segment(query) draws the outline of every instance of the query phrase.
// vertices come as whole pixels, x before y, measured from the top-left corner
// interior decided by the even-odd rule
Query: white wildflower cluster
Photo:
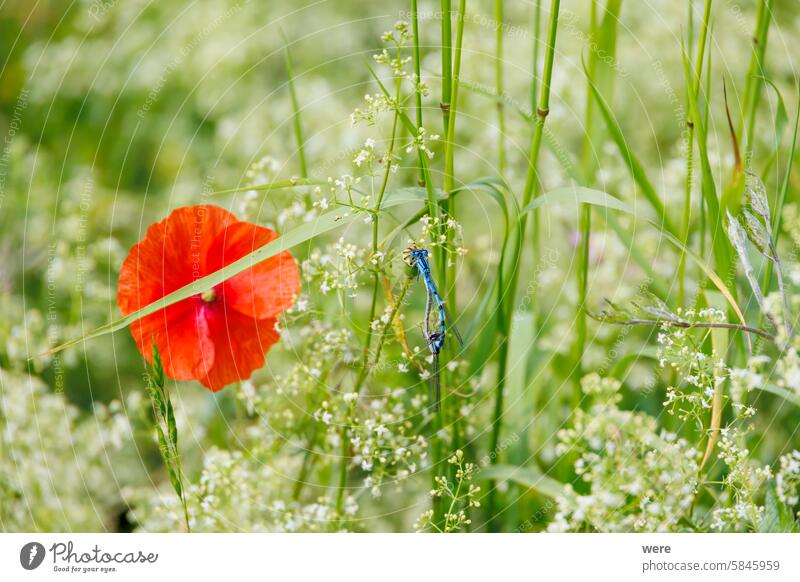
[[[722,482],[722,490],[716,505],[711,511],[710,520],[712,529],[723,531],[737,531],[755,528],[765,507],[757,503],[759,492],[771,475],[769,466],[762,466],[750,459],[750,453],[745,443],[749,429],[748,420],[755,416],[757,410],[747,403],[747,394],[752,390],[763,386],[766,366],[771,362],[766,356],[752,356],[745,368],[731,368],[716,353],[706,354],[701,348],[702,339],[693,331],[664,325],[659,336],[659,359],[663,367],[669,366],[677,372],[682,388],[668,387],[664,405],[672,415],[677,409],[680,420],[692,420],[700,434],[706,433],[715,393],[722,391],[723,399],[729,398],[724,393],[724,385],[728,379],[734,416],[728,424],[720,429],[717,447],[719,458],[725,466]],[[724,313],[714,310],[705,310],[697,313],[687,312],[682,316],[692,322],[724,322]]]
[[[37,200],[30,201],[34,233],[24,247],[37,274],[40,289],[35,301],[17,294],[19,278],[26,277],[31,283],[29,274],[18,270],[22,265],[16,257],[8,256],[10,245],[0,250],[0,259],[4,267],[0,276],[0,360],[7,369],[22,372],[32,371],[38,373],[55,363],[63,370],[73,369],[80,364],[81,350],[70,349],[53,356],[39,356],[55,345],[86,333],[87,327],[96,327],[108,320],[108,304],[116,298],[116,274],[125,256],[125,251],[116,238],[108,236],[108,229],[103,230],[97,225],[92,175],[88,173],[63,184],[60,210],[36,209]],[[93,359],[96,365],[114,365],[113,358],[102,354]],[[4,234],[9,237],[13,235],[10,225],[3,227]],[[38,213],[50,216],[45,225]],[[53,213],[57,213],[58,220],[52,220]],[[39,239],[45,234],[52,237]]]
[[[365,196],[360,192],[358,186],[362,179],[361,176],[354,176],[350,174],[344,174],[337,178],[328,177],[328,181],[330,192],[333,198],[334,203],[348,204],[353,208],[357,203],[357,199],[361,198],[364,205],[368,202],[368,197],[364,201]]]
[[[789,453],[782,456],[779,461],[779,468],[775,476],[776,492],[780,500],[795,511],[795,516],[800,517],[800,450],[794,450]]]
[[[800,248],[800,206],[796,203],[789,203],[784,206],[782,217],[783,217],[782,226],[783,230],[789,235],[793,244],[796,248]]]
[[[703,351],[701,342],[692,330],[678,327],[665,323],[661,328],[657,340],[660,345],[658,353],[660,367],[669,367],[679,374],[680,380],[685,384],[683,387],[669,386],[664,404],[670,414],[676,414],[682,421],[692,421],[702,430],[716,390],[728,378],[730,371],[724,360],[714,352],[708,354]],[[725,320],[725,313],[714,309],[705,309],[698,312],[691,310],[677,312],[683,321],[717,323]]]
[[[266,207],[264,192],[255,188],[261,186],[267,186],[277,181],[282,168],[281,164],[272,156],[267,155],[252,163],[246,172],[244,182],[253,189],[245,191],[241,198],[235,198],[238,202],[235,210],[239,219],[258,223],[262,222]],[[297,197],[297,192],[292,189],[282,189],[270,191],[270,200],[268,208],[276,208],[274,225],[267,225],[283,231],[300,223],[312,221],[318,215],[317,208],[308,198],[302,199]],[[287,181],[293,183],[298,183],[298,178],[293,177]]]
[[[588,411],[577,410],[571,427],[558,432],[558,453],[578,456],[573,467],[583,483],[566,486],[562,495],[557,498],[557,512],[549,527],[549,531],[584,531],[588,529],[617,532],[636,531],[679,531],[681,518],[689,515],[698,489],[698,451],[685,440],[669,432],[658,430],[656,419],[644,413],[620,410],[617,405],[620,398],[618,381],[592,374],[582,380],[583,393],[594,401]]]
[[[323,403],[314,416],[325,433],[325,440],[336,450],[341,450],[341,438],[349,439],[345,448],[349,451],[352,467],[361,471],[363,487],[374,497],[380,497],[384,489],[391,485],[393,492],[401,491],[404,481],[427,466],[428,441],[420,432],[421,403],[408,398],[403,389],[387,390],[381,395],[359,395],[353,392],[347,392]]]
[[[769,371],[766,369],[772,362],[771,358],[762,354],[749,357],[746,367],[742,368],[732,368],[730,371],[730,388],[731,398],[735,407],[745,406],[743,403],[745,397],[751,390],[763,388],[767,380]],[[748,412],[747,416],[753,416]]]
[[[467,254],[467,250],[463,242],[463,232],[461,224],[451,217],[446,216],[436,217],[425,215],[420,220],[421,230],[420,235],[416,238],[408,241],[409,245],[421,246],[430,249],[434,247],[443,247],[451,254],[460,257]],[[454,240],[454,247],[451,249],[446,243],[448,239]]]
[[[421,152],[431,160],[434,156],[434,152],[432,151],[430,146],[432,142],[438,141],[440,137],[438,134],[428,134],[427,130],[424,127],[420,127],[410,143],[406,147],[406,153],[410,153],[415,150]]]
[[[318,216],[318,212],[312,203],[298,199],[290,202],[288,200],[281,210],[277,214],[276,223],[279,229],[283,231],[286,230],[295,224],[311,222]],[[257,213],[253,218],[257,218]]]
[[[328,382],[336,367],[343,365],[353,365],[359,357],[353,343],[352,333],[346,329],[313,318],[306,326],[299,321],[294,324],[292,333],[285,339],[290,350],[298,355],[303,354],[286,372],[274,374],[264,381],[253,380],[243,385],[249,387],[237,393],[250,413],[258,420],[258,425],[265,430],[265,435],[259,430],[253,430],[253,441],[270,441],[283,435],[301,430],[297,425],[303,410],[315,410],[321,401],[329,396]],[[300,407],[291,405],[295,400],[304,403]]]
[[[376,94],[365,94],[363,98],[365,103],[364,108],[355,108],[350,117],[351,125],[355,126],[362,121],[370,125],[374,125],[377,121],[380,114],[396,109],[397,105],[394,100],[389,98],[382,94],[374,93]]]
[[[336,513],[334,501],[325,496],[306,504],[296,500],[286,501],[291,481],[281,473],[296,469],[295,464],[282,458],[281,471],[276,471],[273,464],[264,462],[265,450],[251,449],[246,455],[240,450],[231,451],[214,448],[205,451],[201,473],[198,481],[187,487],[187,501],[190,527],[193,532],[319,532],[340,531],[343,520],[354,515],[359,507],[351,497],[347,498],[341,516]],[[183,509],[177,497],[165,487],[163,491],[158,492],[142,489],[129,491],[127,497],[131,507],[130,522],[138,524],[142,531],[180,531],[184,526]]]
[[[388,150],[379,155],[376,151],[376,141],[372,138],[367,138],[360,149],[356,153],[353,158],[353,162],[356,167],[363,170],[365,175],[374,178],[378,176],[379,172],[376,164],[385,166],[389,164],[389,170],[393,173],[397,172],[399,166],[392,154]],[[362,203],[365,207],[369,202],[369,198],[362,199]],[[352,199],[352,191],[347,192],[349,199]]]
[[[133,460],[126,457],[123,448],[131,446],[132,434],[129,422],[118,401],[106,406],[96,404],[91,415],[80,411],[66,401],[64,396],[51,393],[40,379],[31,376],[0,370],[0,498],[0,523],[5,531],[38,531],[49,532],[100,531],[106,528],[105,518],[120,502],[117,478],[129,476],[115,465]],[[128,404],[134,406],[138,393],[130,398]]]
[[[381,38],[384,43],[393,45],[393,55],[389,50],[385,48],[379,53],[373,56],[376,63],[388,66],[396,79],[413,79],[412,75],[406,70],[407,65],[411,62],[412,57],[408,56],[403,56],[403,47],[412,39],[409,28],[409,24],[404,21],[397,21],[394,26],[393,29],[384,33]]]
[[[415,524],[415,530],[419,532],[428,531],[434,531],[444,533],[451,533],[459,531],[473,523],[468,516],[469,509],[481,507],[478,498],[480,487],[472,483],[477,468],[475,464],[465,461],[464,452],[460,449],[448,458],[448,463],[454,466],[454,482],[450,483],[446,477],[440,475],[435,478],[436,487],[430,491],[431,497],[438,498],[444,506],[444,511],[441,523],[435,521],[433,510],[427,510],[420,515]]]
[[[347,297],[354,297],[359,289],[366,281],[369,274],[367,264],[372,260],[372,254],[369,248],[346,242],[344,238],[340,239],[328,246],[326,250],[314,249],[309,256],[302,264],[302,271],[305,281],[313,288],[317,289],[324,295],[334,292],[338,292]]]
[[[281,165],[277,159],[271,156],[266,155],[250,165],[245,174],[245,179],[248,185],[264,185],[274,181],[281,169]]]
[[[402,46],[409,42],[412,38],[408,22],[401,20],[395,22],[393,29],[383,33],[381,37],[382,42],[387,43],[392,43],[398,46]]]
[[[365,165],[371,169],[372,165],[375,160],[375,140],[369,137],[364,143],[361,149],[356,154],[353,159],[353,163],[358,167]]]
[[[711,528],[720,531],[743,531],[755,529],[765,509],[757,500],[760,491],[772,475],[770,467],[758,465],[751,460],[749,451],[744,443],[745,432],[733,426],[721,428],[721,436],[718,444],[719,456],[728,468],[723,478],[724,492],[719,504],[711,513]]]

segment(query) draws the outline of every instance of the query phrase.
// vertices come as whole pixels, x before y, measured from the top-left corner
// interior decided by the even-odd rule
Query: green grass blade
[[[800,396],[789,390],[771,383],[765,383],[761,386],[756,386],[754,387],[777,396],[796,406],[800,407]]]
[[[701,165],[701,192],[708,212],[709,232],[712,242],[712,248],[717,270],[728,277],[731,272],[731,254],[718,198],[708,154],[705,122],[699,115],[697,95],[689,88],[688,97],[690,109],[690,117],[693,121],[696,134]],[[681,46],[685,78],[687,87],[693,87],[693,76],[685,46]]]
[[[589,84],[599,110],[605,122],[608,132],[618,149],[634,180],[642,193],[666,229],[673,234],[678,234],[677,230],[667,215],[664,205],[647,175],[643,165],[631,150],[620,126],[605,100],[599,92],[594,83]]]
[[[308,171],[304,148],[305,143],[302,124],[301,112],[295,86],[294,77],[294,72],[289,48],[284,37],[284,57],[288,80],[290,95],[293,111],[293,124],[301,175],[304,178],[308,178]]]
[[[49,350],[44,354],[52,354],[77,344],[121,330],[141,318],[156,312],[168,306],[208,290],[230,278],[283,251],[288,250],[321,235],[344,226],[363,216],[363,214],[335,210],[322,215],[314,221],[300,225],[277,239],[213,273],[197,280],[122,318],[102,326],[78,338],[68,341]],[[422,202],[421,189],[411,188],[387,193],[382,208],[388,208],[405,204]]]
[[[216,191],[208,193],[211,196],[216,196],[251,191],[261,191],[268,192],[276,190],[290,189],[297,187],[310,187],[327,185],[327,181],[323,181],[304,179],[296,179],[292,179],[275,181],[267,184],[260,184],[244,186]]]
[[[555,190],[542,195],[522,210],[523,214],[530,212],[537,208],[552,204],[577,203],[590,204],[600,207],[623,212],[637,217],[634,209],[624,202],[606,192],[580,187],[569,187]],[[679,250],[681,250],[698,265],[723,295],[742,324],[746,325],[744,316],[731,291],[726,284],[708,263],[701,257],[683,244],[678,237],[666,231],[662,230],[661,225],[648,219],[649,224],[660,231],[662,235]]]
[[[510,465],[501,465],[499,464],[483,468],[480,473],[480,477],[487,480],[502,481],[511,481],[523,486],[537,491],[542,494],[554,498],[564,494],[565,485],[557,480],[547,476],[537,469],[533,469],[529,467],[521,467]]]

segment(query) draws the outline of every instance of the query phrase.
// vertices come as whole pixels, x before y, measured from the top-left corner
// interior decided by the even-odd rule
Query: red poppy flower
[[[183,300],[132,323],[131,330],[139,350],[148,361],[152,360],[152,344],[158,345],[166,375],[179,380],[197,379],[213,392],[233,382],[250,377],[253,371],[263,366],[266,351],[280,339],[276,328],[278,315],[292,305],[300,287],[299,271],[295,261],[287,250],[231,278],[209,291]],[[151,225],[143,240],[134,246],[122,266],[119,279],[118,306],[125,316],[170,293],[225,266],[277,238],[277,234],[269,229],[241,221],[228,211],[216,206],[199,205],[175,209],[165,220]]]

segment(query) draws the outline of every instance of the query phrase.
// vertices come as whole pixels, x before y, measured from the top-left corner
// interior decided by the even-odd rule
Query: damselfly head
[[[439,354],[444,346],[444,342],[445,338],[444,333],[440,332],[432,332],[427,338],[428,347],[433,354]]]
[[[425,258],[429,255],[427,249],[412,246],[404,250],[402,255],[403,259],[409,266],[414,267],[416,266],[417,262],[420,258]]]

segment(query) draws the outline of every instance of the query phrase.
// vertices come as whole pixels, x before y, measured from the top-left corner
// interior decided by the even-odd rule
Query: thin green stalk
[[[447,193],[447,151],[449,147],[448,138],[450,134],[449,128],[453,78],[452,47],[452,9],[450,0],[441,0],[441,7],[442,18],[441,27],[442,76],[442,90],[440,106],[443,118],[443,134],[445,138],[445,190]],[[443,280],[446,276],[446,253],[439,248],[437,259],[439,270],[440,284],[445,286],[447,282]],[[450,209],[449,200],[445,199],[440,205],[445,214],[449,214]],[[441,225],[439,233],[443,232]]]
[[[587,333],[587,326],[585,306],[588,284],[589,256],[589,248],[591,233],[591,205],[584,205],[581,211],[579,228],[580,236],[578,267],[576,271],[576,280],[578,300],[576,315],[576,339],[573,348],[572,395],[571,410],[577,409],[580,401],[580,379],[582,375],[582,365]],[[594,110],[591,86],[595,81],[597,66],[597,51],[590,51],[588,67],[584,137],[582,151],[582,167],[587,186],[593,186],[595,173],[593,127]],[[589,38],[593,40],[598,38],[597,0],[591,0]]]
[[[300,470],[294,485],[293,490],[292,498],[295,502],[299,501],[306,480],[313,464],[316,458],[314,451],[319,435],[318,424],[314,423],[312,434],[308,442],[308,447],[304,455]]]
[[[540,42],[541,18],[541,0],[535,0],[533,23],[532,69],[531,88],[530,94],[531,112],[536,109],[536,102],[538,95],[538,69]]]
[[[162,362],[157,344],[152,345],[152,363],[147,375],[146,388],[151,400],[154,421],[160,453],[169,477],[172,486],[182,505],[187,532],[191,533],[190,521],[186,496],[186,490],[178,443],[178,431],[173,407],[169,393],[166,387]]]
[[[764,62],[769,28],[772,21],[772,12],[774,0],[760,0],[757,13],[756,31],[753,40],[754,45],[749,66],[744,101],[746,124],[746,129],[744,137],[745,159],[749,162],[752,157],[752,153],[756,116],[765,74],[764,69]]]
[[[498,99],[496,103],[498,114],[498,169],[501,176],[505,175],[506,163],[505,140],[506,129],[504,105],[503,70],[503,38],[504,34],[503,25],[503,0],[495,0],[494,5],[494,13],[496,33],[495,44],[495,88]]]
[[[447,111],[447,131],[445,143],[445,168],[443,180],[443,191],[446,197],[445,208],[447,218],[456,218],[455,200],[449,196],[454,188],[454,147],[456,119],[458,108],[458,98],[466,4],[466,0],[460,0],[457,15],[456,41],[450,89],[450,104]],[[452,233],[447,229],[445,249],[440,255],[440,280],[447,298],[447,304],[453,312],[457,311],[457,302],[455,281],[456,269],[455,261],[448,261],[448,255],[453,245]],[[438,414],[440,435],[443,428],[449,424],[453,426],[454,441],[449,448],[456,448],[457,417],[449,418],[451,412],[447,392],[450,376],[447,367],[443,365],[441,370],[442,380],[442,396]],[[450,453],[442,445],[435,460],[440,471],[447,472],[452,468],[445,462]],[[434,517],[437,524],[442,516],[437,515],[437,508],[435,503]],[[446,358],[453,353],[451,341],[450,348],[442,356]],[[442,504],[438,504],[438,512],[443,509]]]
[[[798,100],[796,104],[796,110],[793,130],[786,171],[784,175],[775,205],[773,222],[771,235],[772,239],[772,244],[777,247],[781,225],[783,209],[788,191],[796,147],[797,136],[800,122],[800,81],[796,83],[796,88],[798,92]],[[766,265],[764,278],[763,289],[765,294],[769,293],[770,286],[773,267],[772,261],[768,261]]]
[[[443,131],[444,135],[448,135],[449,112],[451,97],[452,75],[452,39],[451,16],[451,0],[441,0],[441,7],[442,19],[441,26],[442,78],[442,95],[440,106],[443,116]]]
[[[683,218],[682,223],[683,228],[682,239],[684,247],[688,248],[691,229],[691,204],[693,180],[693,169],[694,137],[695,121],[690,114],[687,118],[686,159],[686,175],[684,193]],[[710,20],[711,0],[706,0],[704,8],[703,17],[695,62],[695,67],[691,90],[694,100],[698,99],[703,67],[706,42]],[[678,304],[682,305],[684,300],[685,286],[686,254],[681,250],[678,268]],[[691,13],[692,8],[690,3],[690,21],[694,20]]]
[[[396,82],[395,104],[397,108],[394,113],[390,140],[386,158],[386,163],[380,187],[375,204],[372,225],[372,252],[374,256],[379,252],[379,219],[383,201],[387,188],[391,171],[393,154],[395,147],[400,116],[400,99],[401,83],[399,78]],[[373,284],[371,304],[366,336],[363,351],[363,360],[360,373],[355,383],[354,391],[359,392],[369,372],[369,356],[373,332],[372,323],[375,319],[377,310],[377,300],[380,278],[377,269],[373,275]],[[348,428],[346,422],[342,424],[340,437],[342,444],[336,504],[336,513],[340,518],[343,514],[344,502],[344,493],[346,484],[348,464]]]
[[[417,130],[423,126],[422,94],[418,89],[421,79],[421,63],[420,48],[419,25],[419,17],[418,13],[417,0],[411,0],[411,19],[413,39],[413,63],[415,75],[415,117]],[[424,169],[421,165],[420,172],[419,184],[424,186],[425,180],[425,174]]]
[[[533,197],[540,193],[538,162],[543,137],[545,120],[549,112],[550,95],[560,4],[560,0],[551,0],[545,59],[535,124],[532,133],[522,208],[527,207]],[[495,391],[495,401],[490,448],[492,465],[498,462],[497,448],[502,428],[504,401],[504,391],[506,379],[506,361],[508,357],[508,338],[516,299],[516,290],[520,267],[514,263],[511,267],[508,291],[503,310],[505,322],[504,328],[501,332],[500,345],[498,349],[498,373]],[[487,512],[493,519],[496,511],[496,488],[491,481],[487,498]],[[520,246],[524,245],[526,225],[524,221],[519,225]],[[535,210],[532,215],[537,215]]]
[[[558,21],[558,13],[560,6],[560,0],[551,0],[550,18],[548,28],[547,44],[545,56],[545,60],[539,99],[537,107],[535,124],[532,136],[525,184],[523,194],[523,209],[527,206],[533,197],[539,193],[540,189],[539,175],[537,166],[539,153],[541,146],[545,121],[549,112],[550,92],[552,77]]]
[[[458,103],[458,95],[460,74],[466,0],[460,0],[458,9],[456,42],[453,67],[453,77],[450,90],[450,104],[448,108],[446,141],[445,142],[445,168],[443,189],[446,197],[453,191],[454,177],[454,147],[455,125]]]
[[[301,175],[303,179],[308,179],[308,171],[304,148],[305,143],[302,125],[301,111],[295,87],[293,67],[288,44],[284,43],[284,55],[287,72],[290,95],[293,111],[293,124]]]

